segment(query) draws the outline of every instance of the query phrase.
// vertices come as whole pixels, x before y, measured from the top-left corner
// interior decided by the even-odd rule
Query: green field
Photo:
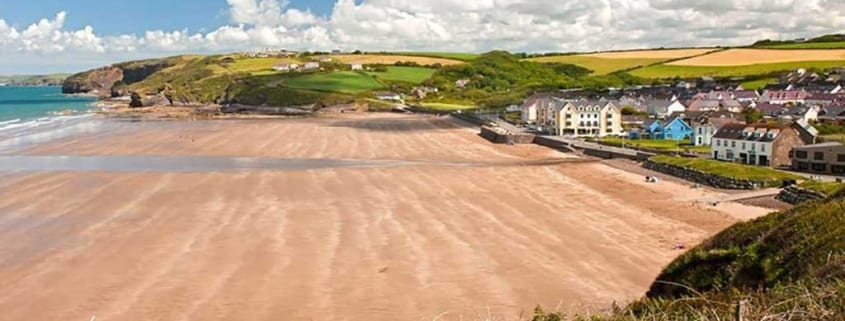
[[[291,88],[316,90],[354,94],[376,89],[383,88],[381,84],[373,78],[363,73],[347,71],[340,72],[309,74],[293,77],[288,79],[284,82],[284,86]]]
[[[830,134],[828,135],[824,135],[822,136],[825,141],[831,141],[840,142],[844,144],[845,144],[845,134]]]
[[[466,53],[444,52],[395,52],[391,54],[413,56],[428,57],[450,59],[465,61],[469,61],[480,57],[480,54],[474,53]]]
[[[654,162],[678,166],[698,170],[703,172],[736,179],[763,181],[767,181],[767,187],[772,187],[779,186],[783,180],[789,179],[794,180],[801,180],[800,176],[795,175],[779,171],[766,167],[745,165],[709,159],[673,157],[669,156],[655,156],[650,159]]]
[[[463,110],[477,108],[477,106],[461,105],[457,104],[441,103],[422,103],[421,106],[428,109],[447,111],[458,110]]]
[[[845,49],[845,41],[838,42],[823,42],[801,43],[780,44],[774,45],[760,46],[755,48],[776,49]]]
[[[771,84],[776,84],[778,83],[778,79],[774,78],[766,78],[764,79],[763,79],[748,81],[741,83],[741,85],[744,89],[749,90],[755,90],[764,88],[766,85]]]
[[[225,65],[225,69],[217,71],[216,73],[233,72],[246,72],[255,75],[264,75],[274,73],[273,68],[275,65],[285,63],[300,63],[297,61],[292,59],[280,58],[251,58],[243,57],[241,58],[235,58],[235,62],[230,64]]]
[[[625,139],[614,137],[608,137],[600,139],[600,143],[616,146],[622,146],[622,144],[643,148],[652,149],[659,151],[670,152],[670,151],[677,152],[691,151],[697,153],[709,153],[712,149],[708,146],[693,146],[687,141],[660,140],[642,139],[637,140]]]
[[[686,66],[662,64],[634,70],[629,73],[637,77],[652,79],[666,79],[678,77],[685,78],[692,78],[704,76],[719,77],[749,76],[754,75],[763,75],[778,72],[789,71],[801,68],[811,68],[824,69],[845,66],[845,61],[808,61],[804,62],[792,62],[768,64],[760,64],[736,66]]]
[[[428,79],[434,74],[435,70],[430,68],[414,67],[410,67],[388,66],[386,72],[368,72],[366,73],[379,79],[398,81],[419,84]]]
[[[540,57],[528,59],[530,61],[545,63],[551,63],[574,64],[594,71],[594,74],[601,75],[605,75],[616,71],[629,69],[658,63],[668,59],[656,58],[628,58],[614,59],[602,58],[578,55],[564,55],[562,56],[554,56]]]

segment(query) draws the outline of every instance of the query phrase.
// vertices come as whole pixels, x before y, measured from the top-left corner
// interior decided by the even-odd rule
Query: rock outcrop
[[[828,196],[823,193],[803,188],[796,185],[792,185],[782,190],[777,197],[777,199],[790,204],[796,205],[811,201],[820,200],[825,198]]]
[[[111,96],[111,90],[115,83],[122,80],[124,76],[122,69],[115,67],[105,67],[73,75],[67,78],[62,85],[62,93],[67,94],[92,94],[104,97]]]

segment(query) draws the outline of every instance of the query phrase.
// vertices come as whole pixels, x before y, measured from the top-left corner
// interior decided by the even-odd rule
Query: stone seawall
[[[722,189],[743,190],[752,190],[766,187],[768,182],[764,181],[759,181],[735,179],[703,172],[693,169],[672,165],[654,162],[649,159],[641,165],[645,168],[693,182]]]
[[[512,134],[501,128],[482,126],[480,135],[484,138],[494,143],[499,144],[532,144],[536,136],[528,134]]]
[[[803,203],[823,199],[827,196],[819,192],[803,188],[796,185],[792,185],[782,190],[777,197],[777,199],[790,204],[797,205]]]

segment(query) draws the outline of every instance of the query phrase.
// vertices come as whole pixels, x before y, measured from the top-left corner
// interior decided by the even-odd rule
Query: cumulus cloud
[[[336,0],[330,13],[320,15],[292,6],[288,0],[227,0],[230,23],[208,32],[192,32],[188,30],[150,30],[141,35],[97,35],[92,27],[65,31],[64,24],[67,16],[63,11],[50,19],[43,19],[19,30],[0,18],[0,52],[62,53],[67,52],[101,54],[111,57],[126,53],[153,55],[184,52],[221,52],[273,47],[292,49],[433,50],[485,51],[495,49],[518,51],[583,51],[670,46],[700,46],[745,44],[764,38],[793,38],[845,31],[845,0],[597,0],[593,1],[563,0]]]

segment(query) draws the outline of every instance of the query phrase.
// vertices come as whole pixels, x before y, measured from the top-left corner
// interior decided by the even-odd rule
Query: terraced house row
[[[533,124],[541,131],[551,135],[582,137],[595,137],[618,136],[623,135],[622,118],[621,109],[614,102],[605,100],[563,99],[551,96],[534,96],[527,100],[521,109],[522,119],[528,123]]]

